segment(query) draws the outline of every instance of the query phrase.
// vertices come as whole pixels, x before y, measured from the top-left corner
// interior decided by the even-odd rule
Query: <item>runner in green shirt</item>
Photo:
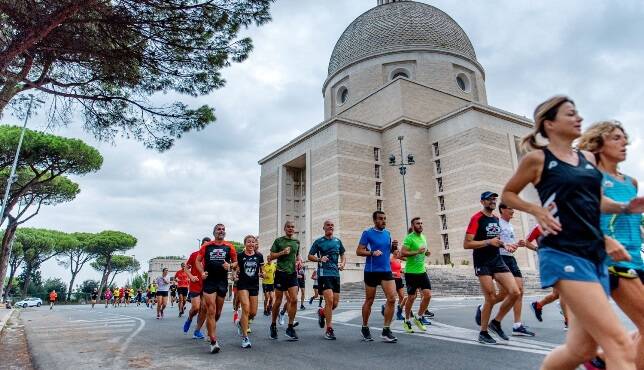
[[[412,316],[414,324],[422,331],[426,331],[426,325],[432,324],[424,315],[429,305],[431,294],[431,283],[426,272],[425,261],[425,257],[430,255],[425,237],[422,233],[423,229],[423,223],[421,218],[416,217],[411,220],[411,233],[404,239],[402,250],[402,256],[406,257],[405,276],[408,297],[405,306],[405,319],[403,322],[403,329],[407,332],[413,332],[410,320]],[[413,316],[411,312],[414,301],[418,290],[421,290],[422,297],[417,316]]]
[[[284,226],[284,230],[285,236],[276,239],[271,248],[270,259],[277,259],[277,267],[274,278],[275,298],[272,314],[272,320],[270,328],[270,339],[277,339],[277,333],[276,324],[277,318],[284,293],[286,292],[287,306],[289,321],[288,327],[285,334],[289,340],[299,340],[293,328],[297,306],[298,284],[296,269],[295,270],[296,259],[299,253],[299,241],[294,238],[295,228],[295,224],[291,221],[287,221]]]

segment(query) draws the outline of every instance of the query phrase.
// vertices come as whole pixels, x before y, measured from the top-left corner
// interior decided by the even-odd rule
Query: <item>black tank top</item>
[[[578,152],[579,162],[576,167],[556,158],[549,149],[543,148],[545,159],[540,182],[535,186],[539,194],[543,206],[547,207],[554,202],[550,209],[562,225],[562,231],[555,235],[550,235],[543,238],[540,243],[540,247],[552,248],[596,262],[600,262],[605,258],[604,237],[600,227],[600,211],[602,174],[593,164],[588,161],[582,153]]]

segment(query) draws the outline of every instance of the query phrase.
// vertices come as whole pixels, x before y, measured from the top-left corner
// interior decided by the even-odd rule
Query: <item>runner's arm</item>
[[[204,276],[203,257],[200,253],[196,258],[196,267],[198,271],[201,276],[199,277],[203,277]]]
[[[473,240],[474,236],[473,234],[467,234],[466,232],[463,245],[464,249],[477,249],[486,247],[490,244],[488,240],[479,241],[475,241]]]
[[[359,244],[356,250],[356,254],[357,256],[366,257],[373,256],[373,251],[368,250],[366,246],[361,244]]]
[[[339,269],[342,270],[345,268],[346,262],[346,257],[344,253],[340,255],[340,264]]]

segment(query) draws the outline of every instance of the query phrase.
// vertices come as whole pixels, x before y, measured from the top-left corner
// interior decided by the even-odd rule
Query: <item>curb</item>
[[[10,309],[8,315],[6,315],[4,319],[0,320],[0,335],[1,335],[4,328],[4,327],[9,319],[12,315],[15,310],[14,308]]]

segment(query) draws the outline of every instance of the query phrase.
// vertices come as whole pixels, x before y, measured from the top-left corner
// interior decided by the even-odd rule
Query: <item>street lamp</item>
[[[415,164],[415,160],[413,154],[409,153],[407,156],[407,161],[405,162],[404,158],[402,141],[403,143],[404,136],[398,136],[398,138],[400,149],[400,161],[398,164],[396,161],[396,157],[394,154],[390,154],[389,159],[389,165],[393,167],[398,167],[401,177],[402,175],[403,190],[403,194],[405,213],[406,226],[404,227],[409,227],[409,222],[407,202],[406,191],[406,187],[405,176],[407,172],[407,166],[411,166]]]

